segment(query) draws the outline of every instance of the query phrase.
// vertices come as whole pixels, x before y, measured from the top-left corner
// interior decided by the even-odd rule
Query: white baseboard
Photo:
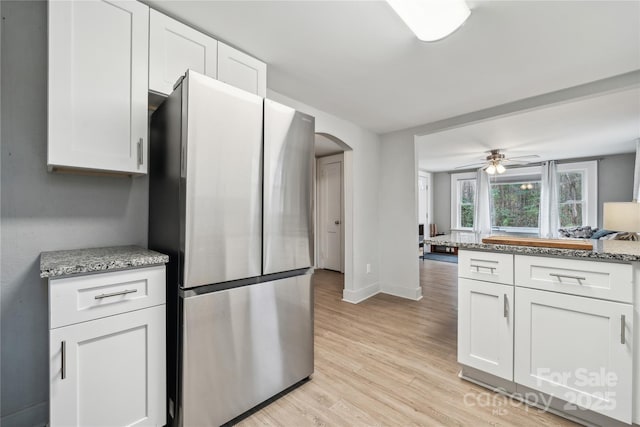
[[[348,302],[353,304],[357,304],[381,292],[379,283],[375,283],[364,288],[353,290],[343,289],[343,301]]]
[[[0,420],[0,425],[3,427],[42,427],[48,424],[48,402],[43,402],[2,417]]]
[[[381,292],[387,294],[411,300],[418,301],[422,299],[422,288],[419,286],[415,288],[402,287],[385,284],[381,285]]]

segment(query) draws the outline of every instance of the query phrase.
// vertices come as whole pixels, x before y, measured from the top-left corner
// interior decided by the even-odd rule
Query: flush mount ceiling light
[[[387,0],[387,2],[413,32],[419,40],[429,42],[441,40],[452,33],[462,25],[471,13],[469,8],[464,0]]]

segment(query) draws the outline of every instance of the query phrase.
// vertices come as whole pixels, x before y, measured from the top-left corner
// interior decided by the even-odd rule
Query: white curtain
[[[636,202],[640,202],[640,138],[636,142],[636,154],[635,161],[634,176],[633,195],[632,199]]]
[[[540,237],[547,238],[553,238],[558,237],[559,219],[558,193],[559,191],[557,173],[557,166],[555,161],[543,163],[542,168],[539,219]]]
[[[474,225],[473,230],[475,233],[486,234],[490,234],[492,225],[491,216],[491,201],[489,175],[480,167],[477,172],[476,179],[474,206]]]

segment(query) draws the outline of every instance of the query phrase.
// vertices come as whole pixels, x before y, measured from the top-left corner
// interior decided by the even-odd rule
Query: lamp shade
[[[640,203],[632,202],[616,202],[614,203],[604,203],[603,214],[603,227],[609,230],[625,232],[640,232]]]

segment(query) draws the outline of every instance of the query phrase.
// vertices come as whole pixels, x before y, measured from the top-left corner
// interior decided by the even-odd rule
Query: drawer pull
[[[118,292],[109,293],[105,294],[102,294],[95,296],[95,300],[111,297],[122,295],[124,295],[137,292],[137,288],[132,290],[126,290]]]
[[[61,378],[63,381],[66,377],[66,341],[62,341],[61,344]]]
[[[579,276],[567,275],[555,273],[549,273],[550,277],[551,276],[557,277],[560,282],[562,278],[570,279],[574,279],[578,281],[581,285],[582,283],[580,282],[586,280],[586,278],[584,277]]]
[[[627,316],[623,315],[621,317],[621,344],[626,344],[625,328],[626,324],[626,317]]]
[[[471,267],[476,269],[476,272],[479,272],[481,268],[491,270],[491,273],[492,275],[497,268],[498,267],[482,266],[483,265],[470,264]]]
[[[504,318],[508,318],[509,308],[509,306],[507,294],[504,294],[503,311],[504,311],[503,316],[504,314]]]

